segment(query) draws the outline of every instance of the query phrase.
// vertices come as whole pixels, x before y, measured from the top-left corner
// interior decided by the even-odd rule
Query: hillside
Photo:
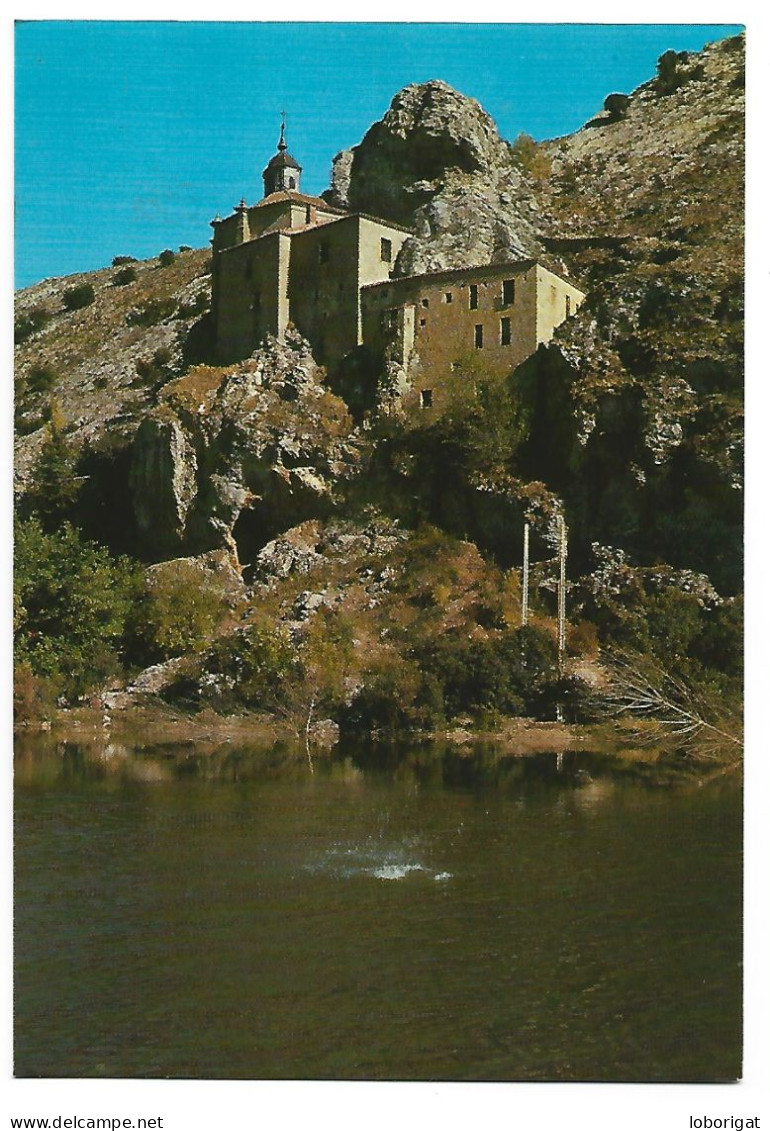
[[[345,726],[417,726],[518,714],[551,717],[557,699],[588,718],[599,649],[631,648],[725,701],[739,697],[742,490],[743,46],[741,38],[712,45],[696,56],[662,56],[656,76],[629,95],[615,96],[576,134],[538,145],[525,137],[504,141],[484,108],[438,81],[405,88],[357,146],[334,159],[329,200],[414,227],[395,267],[400,274],[531,256],[574,279],[589,297],[551,342],[502,383],[473,371],[444,414],[403,412],[385,396],[385,374],[362,423],[344,379],[319,369],[301,337],[267,343],[249,360],[221,369],[210,364],[206,310],[210,297],[209,252],[193,251],[38,284],[16,296],[16,480],[20,515],[52,539],[65,521],[112,554],[128,555],[136,571],[130,609],[111,643],[113,702],[136,702],[161,691],[179,702],[308,718],[323,711]],[[22,603],[19,654],[34,676],[73,697],[98,681],[93,666],[72,682],[41,644],[29,585]],[[570,670],[558,672],[554,647],[554,519],[564,512],[570,532]],[[519,630],[519,533],[525,517],[533,526],[533,620]]]

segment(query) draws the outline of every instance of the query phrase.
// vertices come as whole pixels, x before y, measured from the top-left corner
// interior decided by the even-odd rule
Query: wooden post
[[[529,522],[524,522],[523,547],[522,591],[521,626],[527,626],[528,620],[529,588]]]

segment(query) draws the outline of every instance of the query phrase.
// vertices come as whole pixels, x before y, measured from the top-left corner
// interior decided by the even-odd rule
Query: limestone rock
[[[282,343],[270,338],[248,361],[226,369],[198,368],[164,388],[161,403],[144,421],[134,442],[131,478],[136,519],[149,548],[162,546],[165,553],[198,553],[222,547],[239,557],[242,565],[251,563],[258,550],[278,532],[306,519],[332,512],[340,484],[356,469],[358,447],[344,403],[326,390],[307,343],[291,330]]]

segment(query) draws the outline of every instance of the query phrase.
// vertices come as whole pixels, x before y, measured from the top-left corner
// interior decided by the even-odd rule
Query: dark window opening
[[[567,294],[565,301],[565,317],[569,318],[571,314],[571,297]]]
[[[483,325],[477,324],[474,329],[474,342],[475,348],[479,349],[483,347]]]
[[[306,224],[310,224],[312,221],[312,213],[311,206],[307,204],[305,212],[305,220]]]
[[[478,285],[472,283],[469,288],[469,309],[474,310],[478,308]]]
[[[381,238],[380,245],[381,243],[381,260],[384,262],[391,262],[392,256],[392,240],[385,238]]]
[[[424,317],[419,320],[419,325],[422,327],[426,326],[427,321]]]
[[[503,305],[507,306],[513,304],[515,299],[515,281],[511,279],[503,280],[502,289],[502,297]]]
[[[421,303],[422,307],[427,308],[429,305],[429,300],[426,296],[421,299]]]
[[[319,263],[322,264],[328,262],[329,258],[329,245],[327,241],[322,241],[319,245]]]
[[[421,408],[430,408],[433,404],[433,389],[423,389],[420,393],[420,402]]]
[[[453,296],[452,292],[446,292],[444,296],[444,300],[446,304],[451,304],[453,300]]]
[[[508,317],[502,317],[500,324],[500,342],[502,346],[507,346],[511,344],[511,319]]]

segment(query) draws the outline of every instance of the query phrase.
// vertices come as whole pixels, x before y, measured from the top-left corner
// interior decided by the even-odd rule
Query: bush
[[[537,180],[546,180],[550,174],[551,168],[551,160],[534,139],[534,138],[522,132],[508,148],[514,165]]]
[[[613,120],[619,120],[624,117],[630,102],[630,98],[627,94],[613,93],[607,96],[604,101],[603,109],[608,112]]]
[[[170,347],[159,347],[154,353],[151,360],[138,359],[136,363],[136,371],[142,384],[151,384],[168,380],[172,376],[169,368],[173,355]]]
[[[117,272],[112,281],[112,286],[123,286],[128,285],[136,281],[137,277],[137,272],[132,266],[128,266]]]
[[[176,257],[174,252],[169,249],[164,249],[158,257],[160,266],[165,267],[169,266],[174,262]]]
[[[45,365],[32,366],[27,379],[27,387],[31,393],[43,393],[50,392],[56,384],[58,380],[58,374],[52,367]]]
[[[117,255],[112,260],[112,266],[120,266],[137,262],[135,257],[128,255]]]
[[[130,326],[149,326],[154,325],[172,316],[177,308],[174,299],[154,299],[147,302],[140,307],[132,309],[126,316],[126,323]]]
[[[126,559],[113,559],[105,549],[87,541],[67,522],[55,531],[46,532],[35,516],[16,525],[14,591],[14,635],[16,661],[27,665],[36,678],[56,682],[69,697],[79,695],[101,682],[122,648],[125,627],[137,596],[140,577],[137,567]]]
[[[137,606],[135,617],[135,634],[139,656],[142,662],[152,663],[191,651],[199,652],[209,643],[226,610],[222,589],[195,563],[184,560],[165,562],[153,568],[148,574],[144,596]]]
[[[255,625],[215,642],[207,658],[210,686],[214,688],[218,701],[227,700],[228,695],[243,705],[271,710],[282,704],[287,685],[299,676],[296,652],[285,630],[268,622]]]
[[[179,253],[183,253],[191,251],[192,247],[189,245],[184,245],[184,244],[179,246]]]
[[[69,311],[73,311],[84,308],[91,304],[95,301],[95,292],[94,288],[91,284],[83,283],[70,288],[64,291],[62,299],[64,307]]]
[[[43,305],[37,305],[16,320],[14,324],[14,344],[19,344],[28,339],[32,334],[41,329],[49,322],[52,316],[50,311]]]
[[[539,718],[542,713],[544,693],[558,676],[556,645],[548,633],[532,626],[502,632],[485,640],[465,641],[444,637],[422,659],[424,669],[435,676],[442,688],[448,716],[453,717],[463,714],[492,716],[497,714],[514,715],[534,715]]]

